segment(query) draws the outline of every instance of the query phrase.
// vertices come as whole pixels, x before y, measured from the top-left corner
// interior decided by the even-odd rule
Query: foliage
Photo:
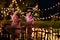
[[[60,21],[35,21],[34,27],[51,27],[56,28],[60,28]],[[11,22],[7,20],[3,21],[5,20],[1,21],[2,24],[11,24]],[[21,26],[25,26],[26,24],[26,22],[22,20],[23,21],[19,21],[21,22]]]

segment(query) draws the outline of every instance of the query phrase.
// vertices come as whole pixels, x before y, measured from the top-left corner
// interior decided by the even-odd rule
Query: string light
[[[4,16],[2,15],[1,15],[2,17]]]
[[[12,17],[12,15],[9,16]]]
[[[5,10],[4,13],[5,15]]]
[[[49,11],[49,8],[48,9]]]
[[[47,17],[46,18],[47,20]]]
[[[16,0],[15,3],[17,4]]]
[[[3,11],[0,12],[3,13]]]
[[[49,17],[48,17],[49,19],[51,18]]]
[[[6,11],[8,11],[7,8]]]
[[[53,17],[52,15],[51,17]]]
[[[46,18],[43,17],[42,19],[44,20]]]
[[[53,8],[55,7],[54,5]]]
[[[5,11],[5,8],[4,9]]]
[[[15,5],[18,6],[18,4]]]
[[[59,1],[57,4],[55,4],[55,6],[52,6],[52,7],[48,8],[48,11],[49,9],[53,9],[56,6],[60,5]],[[44,10],[46,10],[45,8]],[[59,4],[57,5],[57,4]],[[43,10],[43,9],[42,10]]]
[[[24,5],[24,2],[23,3]]]
[[[59,5],[60,5],[59,1],[58,4]]]
[[[7,15],[9,15],[8,12]]]
[[[22,0],[19,1],[21,2]]]
[[[45,11],[47,10],[46,8]]]
[[[1,9],[3,9],[2,7]]]
[[[55,17],[58,18],[58,16]]]
[[[39,11],[41,11],[40,8]]]
[[[52,9],[52,7],[49,8]]]
[[[55,4],[56,6],[58,5],[56,4]]]
[[[11,2],[14,3],[14,1]]]

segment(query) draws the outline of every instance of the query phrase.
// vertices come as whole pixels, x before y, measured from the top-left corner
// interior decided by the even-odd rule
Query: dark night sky
[[[38,3],[40,10],[42,7],[42,9],[50,7],[56,4],[59,0],[37,0],[36,2]]]

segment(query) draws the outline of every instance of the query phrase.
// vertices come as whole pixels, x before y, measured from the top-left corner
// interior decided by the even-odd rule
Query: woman
[[[32,28],[33,23],[34,25],[34,19],[32,17],[31,15],[30,17],[31,13],[32,12],[27,12],[26,17],[26,30],[27,28],[26,32],[27,31],[26,35],[26,39],[29,40],[31,40]]]
[[[19,17],[16,15],[18,11],[15,11],[13,14],[12,18],[11,16],[12,20],[12,28],[16,28],[15,33],[17,38],[18,37],[20,36],[20,32],[22,32],[18,29],[21,28],[19,20]]]

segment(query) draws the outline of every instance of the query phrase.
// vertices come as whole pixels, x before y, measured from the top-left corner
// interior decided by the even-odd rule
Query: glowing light
[[[49,11],[49,8],[48,9]]]
[[[6,11],[8,11],[7,9]]]
[[[53,8],[55,7],[54,5]]]
[[[1,15],[2,17],[4,16],[2,15]]]
[[[56,4],[55,4],[56,6],[58,5]]]
[[[55,17],[58,18],[58,16]]]
[[[4,9],[5,11],[5,8]]]
[[[45,32],[44,28],[42,28],[42,32],[43,30]]]
[[[39,18],[36,19],[41,20]]]
[[[47,10],[46,8],[45,11]]]
[[[47,28],[46,31],[47,32],[48,32]]]
[[[40,8],[39,11],[41,11]]]
[[[39,28],[39,31],[41,31],[41,28]]]
[[[17,8],[19,8],[18,6]]]
[[[14,10],[14,8],[11,9]]]
[[[49,8],[52,9],[52,7]]]
[[[12,15],[9,16],[12,17]]]
[[[42,19],[44,20],[46,18],[43,17]]]
[[[49,16],[48,18],[50,18]]]
[[[10,9],[8,8],[7,8],[8,10]]]
[[[21,9],[16,9],[19,11]]]
[[[24,2],[23,3],[24,5]]]
[[[59,1],[58,4],[59,5],[60,5]]]
[[[20,10],[19,12],[21,13],[23,11]]]
[[[11,2],[14,3],[14,1]]]
[[[21,2],[22,0],[19,1]]]
[[[18,4],[15,5],[18,6]]]
[[[47,20],[47,17],[46,18]]]
[[[5,10],[4,13],[5,15]]]
[[[32,28],[32,31],[34,31],[34,28]]]
[[[8,13],[7,14],[8,16]]]
[[[12,5],[11,3],[9,7],[12,7]]]
[[[0,12],[3,13],[3,11]]]
[[[52,15],[51,17],[53,17]]]
[[[2,7],[1,9],[3,9]]]
[[[16,0],[15,3],[17,3]]]

